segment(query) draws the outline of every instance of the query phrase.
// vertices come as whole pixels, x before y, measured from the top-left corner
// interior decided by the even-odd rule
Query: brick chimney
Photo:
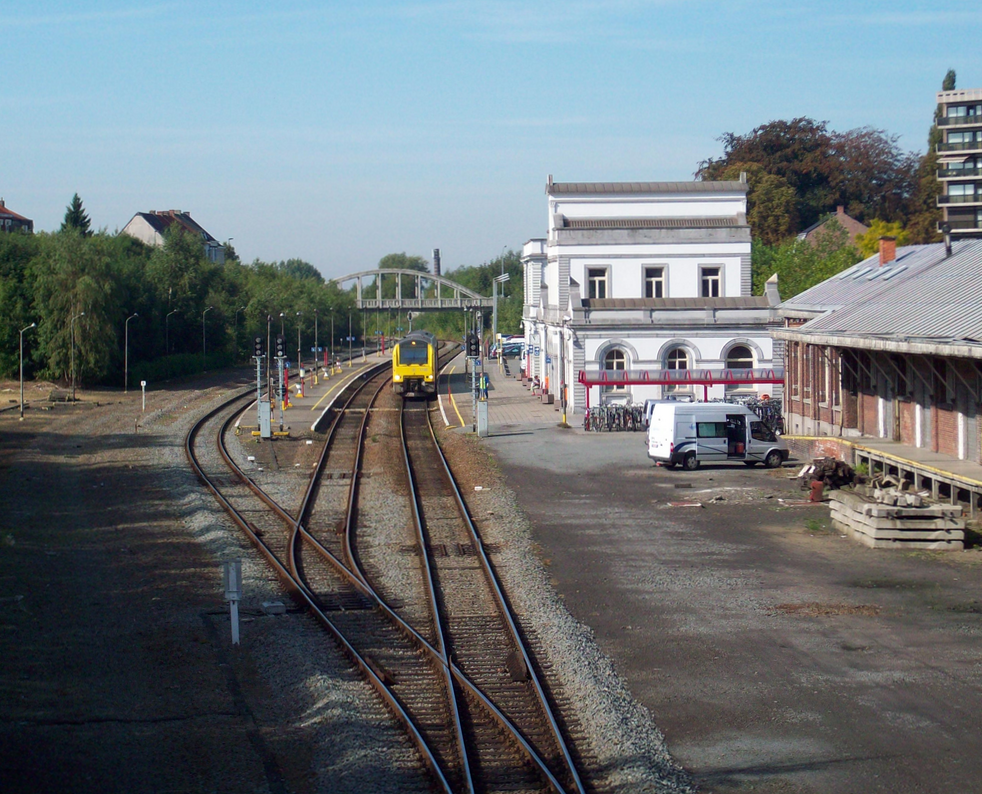
[[[885,236],[880,238],[879,243],[879,266],[882,267],[896,259],[896,238],[891,236]]]

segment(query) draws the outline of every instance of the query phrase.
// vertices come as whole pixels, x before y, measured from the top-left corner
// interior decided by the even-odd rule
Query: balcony
[[[982,167],[964,168],[960,169],[946,168],[939,169],[937,172],[938,179],[948,179],[977,178],[982,176]]]
[[[971,205],[978,204],[982,205],[982,193],[974,193],[976,194],[956,195],[946,195],[938,196],[938,206],[955,204],[962,205]]]
[[[962,143],[942,143],[938,144],[937,149],[938,153],[951,152],[971,152],[982,151],[982,140]]]
[[[967,219],[969,220],[951,220],[939,222],[938,227],[938,232],[943,232],[943,224],[947,223],[952,233],[971,233],[982,232],[982,219],[976,220]]]
[[[945,117],[939,120],[938,127],[958,126],[973,125],[982,126],[982,116],[976,115],[970,115],[968,116],[961,116]]]

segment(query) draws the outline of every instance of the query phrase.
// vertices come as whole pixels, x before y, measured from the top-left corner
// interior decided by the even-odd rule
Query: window
[[[681,347],[675,347],[668,351],[666,356],[665,367],[668,370],[685,370],[689,369],[689,359],[687,351]],[[669,394],[690,391],[690,386],[685,386],[672,385],[663,387],[663,394]]]
[[[894,371],[895,377],[895,393],[897,397],[904,398],[910,396],[910,382],[908,377],[907,362],[906,358],[897,354],[891,354],[890,357]]]
[[[776,435],[761,421],[751,421],[750,426],[750,431],[751,437],[755,440],[766,442],[772,442],[776,441]]]
[[[644,267],[644,297],[649,298],[661,298],[665,297],[665,267]]]
[[[725,354],[725,369],[730,370],[752,370],[754,366],[754,361],[752,352],[749,347],[742,345],[735,345]],[[731,384],[726,386],[726,393],[749,392],[754,391],[753,384],[747,383]]]
[[[702,267],[700,270],[700,293],[701,297],[706,297],[713,298],[722,296],[722,268],[718,266]]]
[[[623,350],[614,347],[605,354],[603,362],[603,367],[606,372],[615,373],[619,373],[626,370],[626,356]],[[603,389],[604,393],[617,392],[621,392],[626,391],[626,386],[622,385],[608,386]]]
[[[608,272],[607,268],[587,268],[588,299],[606,299],[608,296]]]
[[[696,427],[697,431],[697,438],[727,438],[726,422],[698,422]]]

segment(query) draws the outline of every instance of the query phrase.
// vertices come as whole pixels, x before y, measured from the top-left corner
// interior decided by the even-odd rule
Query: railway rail
[[[386,367],[380,365],[339,396],[326,423],[326,438],[298,507],[293,513],[263,491],[245,472],[228,446],[229,428],[252,393],[237,395],[197,423],[188,435],[185,451],[197,474],[273,568],[290,592],[331,634],[406,729],[438,787],[445,791],[532,791],[583,792],[584,787],[545,688],[508,607],[508,603],[433,432],[426,403],[405,403],[391,394]],[[397,578],[372,546],[366,528],[385,520],[370,517],[377,499],[363,499],[366,489],[382,489],[394,481],[402,498],[399,509],[413,519],[392,529],[409,553]],[[401,457],[387,453],[382,474],[365,467],[366,438],[390,434],[393,417],[398,417]],[[401,501],[390,491],[388,501]]]

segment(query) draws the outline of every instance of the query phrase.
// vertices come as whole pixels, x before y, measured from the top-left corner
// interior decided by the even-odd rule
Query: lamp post
[[[36,327],[36,323],[32,322],[30,325],[20,330],[20,368],[19,372],[20,376],[20,419],[23,419],[24,413],[24,391],[23,368],[23,335],[25,331],[32,329]]]
[[[318,310],[314,309],[315,325],[315,333],[314,356],[314,364],[312,368],[315,373],[315,381],[316,383],[317,361],[319,353],[318,338]]]
[[[503,298],[504,283],[510,279],[510,274],[502,273],[503,274],[493,279],[493,313],[492,344],[498,345],[498,358],[499,370],[503,368],[502,359],[502,346],[498,342],[497,296],[498,292],[497,286],[500,284]]]
[[[206,371],[206,326],[205,317],[208,311],[212,310],[214,306],[208,306],[202,313],[202,335],[203,345],[202,349],[203,371]]]
[[[297,310],[296,315],[298,319],[297,331],[298,337],[298,344],[297,373],[299,374],[301,367],[302,356],[301,343],[301,319],[302,312]]]
[[[562,415],[562,421],[559,425],[560,428],[567,429],[571,427],[567,421],[567,394],[566,371],[566,362],[565,351],[567,340],[567,325],[570,318],[564,316],[562,320],[562,326],[560,340],[560,391]]]
[[[138,313],[134,313],[127,318],[124,324],[124,394],[126,394],[128,390],[128,325],[131,320],[138,317]]]
[[[271,329],[272,315],[268,313],[267,316],[267,329],[266,352],[266,375],[267,393],[270,394],[271,390],[270,384],[271,372],[271,360],[272,356],[271,349]],[[271,402],[271,395],[268,400]]]
[[[74,325],[76,320],[85,315],[85,311],[80,313],[71,318],[70,325],[71,347],[71,373],[72,395],[72,401],[74,404],[76,395],[75,391],[76,387],[75,368],[75,338]]]
[[[166,315],[165,320],[165,344],[166,354],[170,355],[169,354],[170,350],[169,345],[169,317],[174,314],[178,312],[178,310],[172,310]]]

